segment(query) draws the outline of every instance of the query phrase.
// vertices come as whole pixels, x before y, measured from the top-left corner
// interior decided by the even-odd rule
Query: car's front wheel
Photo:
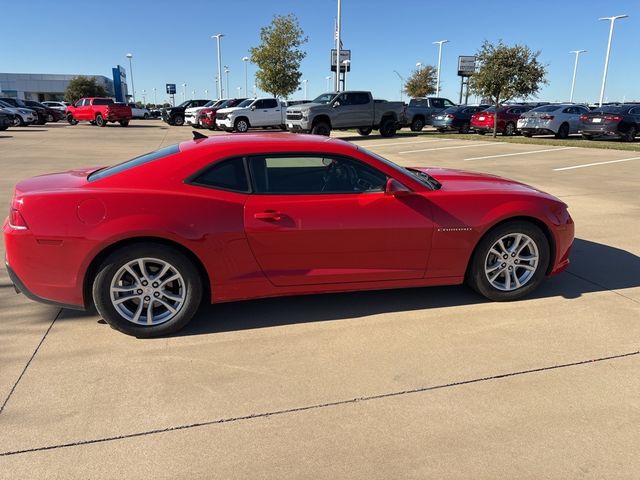
[[[184,327],[192,318],[198,309],[202,296],[202,281],[197,269],[191,260],[179,251],[164,245],[151,243],[134,245],[117,251],[108,256],[99,268],[93,284],[93,299],[98,311],[105,321],[113,328],[127,334],[142,338],[155,337],[170,334]]]
[[[496,301],[514,300],[525,296],[537,288],[544,278],[550,261],[550,248],[548,240],[540,228],[530,222],[522,221],[513,221],[498,226],[490,231],[481,239],[472,257],[467,280],[471,287],[486,298]]]

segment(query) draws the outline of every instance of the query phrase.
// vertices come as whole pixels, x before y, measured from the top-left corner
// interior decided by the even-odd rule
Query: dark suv
[[[171,125],[183,126],[185,119],[185,111],[187,108],[198,107],[202,107],[210,101],[205,99],[199,99],[195,100],[188,100],[182,103],[177,106],[163,109],[162,114],[162,120]]]

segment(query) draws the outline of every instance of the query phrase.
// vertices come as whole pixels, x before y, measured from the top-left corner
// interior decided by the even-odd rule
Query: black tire
[[[470,133],[470,126],[469,122],[464,122],[460,129],[459,128],[459,133],[463,134],[467,134]]]
[[[528,132],[522,132],[522,135],[527,138],[531,138],[533,135],[532,133]]]
[[[184,125],[184,116],[180,114],[173,116],[171,120],[173,121],[172,122],[171,124],[176,126],[180,126]]]
[[[635,125],[631,125],[621,138],[625,142],[634,142],[637,133],[637,129]]]
[[[26,126],[26,123],[23,118],[19,115],[17,115],[16,118],[16,125],[14,126],[21,126],[19,127]]]
[[[437,131],[442,134],[445,133],[446,133],[446,129],[440,128],[438,128]]]
[[[500,225],[487,232],[478,244],[470,261],[467,278],[467,282],[476,292],[493,301],[506,301],[518,299],[527,295],[537,288],[544,279],[550,260],[550,247],[547,238],[540,228],[532,223],[525,221],[512,221]],[[485,272],[485,262],[489,260],[490,251],[496,242],[507,235],[523,234],[529,237],[535,244],[538,254],[538,262],[533,273],[521,287],[506,291],[498,288],[491,284]],[[501,264],[499,268],[523,268],[517,266],[509,267],[507,261],[514,261],[508,257],[505,262]]]
[[[372,128],[368,127],[369,128],[358,128],[357,130],[360,136],[367,136],[372,132]]]
[[[482,130],[478,130],[475,132],[479,135],[485,135],[486,133],[487,132]]]
[[[4,131],[8,129],[10,127],[6,126],[2,126],[1,128],[0,126],[0,131]]]
[[[93,300],[100,315],[111,327],[123,333],[141,338],[150,338],[170,334],[184,327],[193,317],[199,308],[202,297],[202,280],[197,268],[190,259],[180,252],[170,247],[161,244],[151,243],[132,245],[116,251],[107,257],[101,265],[93,282],[92,290]],[[112,302],[110,293],[111,283],[118,272],[125,265],[140,258],[155,259],[168,263],[181,275],[184,282],[185,297],[184,302],[170,319],[156,325],[149,326],[135,323],[126,319],[116,308]]]
[[[515,125],[513,122],[508,122],[505,126],[504,130],[502,133],[503,136],[511,136],[515,135],[516,130]]]
[[[72,114],[68,114],[67,117],[67,122],[71,125],[76,125],[78,124],[78,120],[74,118]]]
[[[555,138],[560,139],[566,139],[569,135],[570,128],[568,123],[562,123],[555,135]]]
[[[410,130],[415,132],[420,131],[422,131],[425,125],[425,123],[423,119],[419,117],[418,118],[414,118],[410,126]]]
[[[107,125],[107,121],[103,118],[101,114],[97,114],[95,118],[95,122],[98,127],[104,127]]]
[[[130,122],[129,120],[120,120],[119,123],[121,127],[128,127]]]
[[[311,128],[311,133],[317,135],[330,136],[331,131],[331,127],[325,122],[318,122]]]
[[[379,131],[381,136],[386,138],[393,137],[396,133],[397,130],[396,123],[392,118],[388,118],[382,120]]]
[[[249,130],[250,124],[249,126],[249,121],[245,118],[243,117],[239,117],[241,118],[236,119],[234,123],[234,128],[232,129],[236,132],[241,133],[245,133]]]
[[[589,141],[594,139],[595,138],[591,135],[586,134],[582,134],[582,138],[583,140],[587,140]]]
[[[150,116],[149,117],[149,113],[144,113],[143,119],[144,118],[146,120],[148,120]]]
[[[46,117],[46,122],[50,122],[52,123],[54,122],[54,118],[52,114],[47,114]]]

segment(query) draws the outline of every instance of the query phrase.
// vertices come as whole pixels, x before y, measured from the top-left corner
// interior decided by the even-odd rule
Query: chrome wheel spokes
[[[110,288],[110,298],[113,306],[120,315],[128,321],[140,325],[158,325],[168,321],[176,315],[185,304],[186,296],[186,286],[182,276],[175,267],[163,260],[152,258],[140,258],[129,262],[121,267],[113,277]]]
[[[513,291],[527,284],[533,277],[539,265],[539,252],[535,241],[527,235],[520,233],[510,233],[497,240],[490,249],[486,257],[484,267],[486,278],[493,287],[502,291]]]

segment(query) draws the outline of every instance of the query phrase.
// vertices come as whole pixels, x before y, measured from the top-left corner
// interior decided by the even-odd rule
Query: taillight
[[[606,119],[604,120],[613,121],[620,121],[624,118],[623,117],[615,115],[610,115],[603,117]]]
[[[553,120],[554,118],[554,116],[552,115],[548,115],[544,116],[541,116],[540,119],[543,120]]]
[[[11,207],[9,214],[9,226],[17,230],[27,230],[28,228],[26,222],[19,211]]]
[[[452,114],[447,114],[447,118],[451,119],[455,119],[455,116]]]
[[[581,121],[587,121],[589,117],[586,115],[582,115],[579,117]]]

